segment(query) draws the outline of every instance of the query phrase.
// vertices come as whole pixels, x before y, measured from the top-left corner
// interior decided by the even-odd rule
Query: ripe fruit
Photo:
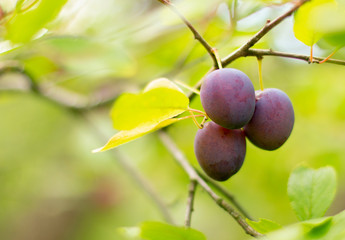
[[[278,89],[270,88],[272,89],[266,89],[262,91],[256,91],[256,103],[254,115],[251,120],[244,128],[245,133],[248,139],[255,145],[266,150],[273,150],[278,148],[283,145],[290,135],[294,124],[294,113],[292,104],[288,96],[282,91]]]
[[[242,127],[249,122],[254,112],[255,104],[255,93],[253,85],[249,78],[242,72],[238,70],[229,68],[216,70],[207,75],[201,88],[201,92],[200,93],[202,106],[209,117],[216,123],[226,128],[231,129],[241,128]]]
[[[196,135],[194,144],[195,154],[200,165],[207,175],[216,180],[221,181],[225,181],[233,175],[238,172],[242,165],[245,157],[246,149],[246,145],[245,136],[242,130],[237,129],[233,130],[224,128],[213,122],[207,122],[203,129],[199,129]]]

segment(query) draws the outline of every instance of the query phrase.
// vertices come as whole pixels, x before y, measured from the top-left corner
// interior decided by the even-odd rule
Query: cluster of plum
[[[274,150],[280,147],[289,137],[293,127],[294,121],[294,113],[292,104],[289,98],[283,91],[273,88],[255,91],[252,83],[246,74],[236,69],[229,68],[225,68],[214,71],[207,75],[201,88],[200,96],[202,105],[206,113],[212,121],[206,123],[204,127],[197,132],[194,145],[196,157],[200,165],[207,175],[216,180],[221,181],[225,181],[233,175],[238,172],[242,165],[246,154],[246,137],[255,145],[260,148],[267,150]]]

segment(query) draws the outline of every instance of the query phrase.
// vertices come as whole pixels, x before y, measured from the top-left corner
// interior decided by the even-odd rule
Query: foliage
[[[61,239],[125,239],[130,236],[117,233],[115,229],[125,226],[140,226],[123,230],[143,239],[214,239],[248,239],[238,223],[216,208],[220,201],[211,202],[205,191],[197,190],[191,228],[179,227],[184,216],[187,185],[190,179],[173,161],[157,134],[147,134],[162,129],[173,138],[192,166],[199,170],[193,151],[193,139],[197,128],[192,124],[193,114],[202,114],[199,97],[189,97],[174,83],[182,82],[184,87],[196,85],[215,64],[201,43],[194,40],[192,35],[178,16],[159,1],[86,0],[3,0],[0,4],[0,142],[2,148],[0,155],[0,239],[7,239],[52,239],[57,236]],[[344,67],[330,64],[307,66],[305,55],[309,58],[309,51],[301,43],[310,46],[317,44],[320,48],[313,48],[316,54],[324,56],[335,50],[337,59],[344,59],[344,1],[312,0],[303,4],[294,14],[293,18],[284,17],[285,22],[267,30],[268,34],[259,38],[254,47],[289,52],[292,56],[303,55],[302,62],[292,62],[284,58],[264,56],[263,70],[265,86],[284,89],[292,100],[296,115],[296,122],[291,138],[284,147],[275,152],[263,152],[248,144],[245,168],[221,187],[234,193],[235,197],[258,221],[246,219],[243,224],[271,239],[316,239],[339,240],[344,238],[344,208],[342,198],[345,166],[344,129],[345,86],[343,82]],[[192,0],[188,1],[172,1],[175,7],[218,52],[220,58],[234,53],[272,20],[290,9],[296,1],[275,0],[223,1]],[[230,66],[246,73],[258,90],[256,62],[243,52]],[[92,154],[90,150],[107,143],[96,152],[122,146],[106,153]],[[317,169],[297,167],[288,178],[291,169],[302,162]],[[172,215],[173,222],[163,214],[162,208]],[[310,62],[319,63],[319,58],[311,58]],[[218,195],[218,188],[207,182]],[[232,202],[224,195],[222,201]],[[296,223],[294,212],[300,221]]]

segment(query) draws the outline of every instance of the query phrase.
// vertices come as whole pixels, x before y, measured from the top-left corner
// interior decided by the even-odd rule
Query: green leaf
[[[167,126],[180,120],[181,119],[174,118],[172,119],[168,119],[161,122],[157,124],[142,125],[134,129],[121,131],[114,135],[103,147],[93,150],[94,153],[99,152],[105,151],[136,139],[142,136]]]
[[[302,224],[305,228],[307,230],[306,233],[307,236],[313,238],[318,238],[324,236],[328,231],[331,225],[332,221],[332,217],[325,217],[327,218],[318,219],[314,219],[310,220],[307,222],[303,222]]]
[[[341,240],[345,239],[345,211],[344,211],[332,217],[327,217],[310,220],[291,225],[270,233],[266,235],[263,239],[268,240],[312,240],[316,239],[325,240]]]
[[[293,26],[295,37],[306,45],[311,46],[317,42],[324,34],[318,27],[318,23],[324,19],[332,16],[327,15],[326,17],[324,14],[322,20],[319,12],[326,8],[333,8],[336,4],[335,0],[313,0],[304,4],[295,12],[294,17],[294,28]]]
[[[158,222],[146,222],[141,225],[141,237],[146,240],[206,240],[206,237],[200,232],[191,228],[181,227],[174,226]]]
[[[343,32],[341,32],[331,33],[324,36],[324,40],[329,44],[336,48],[340,48],[344,46],[345,44],[344,40],[345,38],[345,31]]]
[[[345,35],[345,4],[339,4],[336,6],[331,5],[331,6],[320,9],[317,14],[321,17],[318,20],[317,25],[318,31],[324,33],[323,40],[325,40],[328,44],[332,45],[332,48],[337,48],[341,47],[345,45],[344,39]]]
[[[265,234],[276,230],[281,228],[283,227],[279,224],[270,220],[261,218],[260,217],[259,222],[258,222],[247,219],[246,220],[249,225],[254,229],[260,233]]]
[[[127,93],[120,96],[115,103],[111,111],[111,116],[114,128],[120,130],[130,130],[142,126],[155,126],[164,120],[174,117],[184,112],[188,109],[189,101],[188,97],[174,84],[170,81],[166,79],[158,79],[153,81],[146,87],[142,93],[138,94],[131,94]]]
[[[7,39],[14,43],[24,43],[30,41],[36,33],[40,30],[45,27],[45,25],[54,19],[68,0],[53,0],[55,1],[47,0],[40,0],[35,6],[35,8],[22,12],[15,12],[11,20],[7,22],[6,27],[7,33],[5,37]]]
[[[310,168],[304,167],[300,167],[295,169],[290,176],[288,183],[288,193],[290,200],[291,205],[297,216],[301,220],[306,220],[315,218],[322,217],[332,202],[334,198],[336,190],[336,174],[335,170],[331,167],[325,167],[315,170]]]

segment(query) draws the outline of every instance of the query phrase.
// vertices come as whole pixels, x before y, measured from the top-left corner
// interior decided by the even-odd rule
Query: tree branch
[[[76,93],[57,87],[53,87],[42,84],[38,85],[31,74],[26,71],[21,65],[16,62],[6,62],[0,65],[0,76],[10,73],[16,73],[20,74],[25,77],[29,85],[29,90],[34,93],[45,98],[47,100],[62,107],[67,108],[71,110],[80,111],[89,110],[103,106],[113,102],[117,97],[124,89],[124,87],[117,86],[114,90],[108,93],[102,92],[93,96],[89,97],[85,97]],[[14,90],[19,90],[23,91],[23,89],[14,88]]]
[[[188,175],[190,179],[196,181],[208,194],[216,203],[219,206],[231,215],[235,220],[244,230],[248,234],[254,237],[259,237],[263,235],[256,231],[250,226],[247,223],[243,217],[223,199],[215,193],[201,177],[197,173],[194,169],[189,163],[182,152],[178,148],[167,133],[162,129],[158,134],[160,139],[169,152],[172,154],[177,162],[184,170]]]
[[[265,56],[275,56],[279,57],[296,59],[305,61],[309,63],[310,63],[310,56],[308,55],[297,54],[284,52],[274,51],[270,49],[248,49],[243,57],[250,56],[260,57]],[[343,60],[333,59],[329,59],[324,63],[328,63],[340,65],[345,65],[345,61]],[[311,63],[317,63],[317,64],[322,61],[326,59],[325,58],[319,57],[313,57],[313,62]]]
[[[12,62],[7,62],[0,65],[0,77],[5,74],[10,73],[18,73],[25,77],[29,85],[30,90],[35,93],[39,93],[40,91],[39,87],[36,83],[34,79],[31,74],[30,74],[21,66],[16,63],[11,61]]]
[[[185,221],[185,225],[186,227],[190,227],[191,225],[191,218],[193,210],[194,210],[193,207],[195,195],[197,185],[197,181],[195,180],[191,180],[190,183],[188,193],[187,205],[186,212]]]
[[[276,26],[281,23],[284,19],[288,17],[302,5],[308,1],[310,0],[298,0],[300,1],[296,1],[291,9],[278,17],[272,21],[268,20],[265,26],[244,44],[242,46],[222,60],[222,65],[225,66],[229,64],[236,59],[242,56],[245,56],[247,50],[253,46],[254,45],[271,30]]]
[[[26,71],[18,65],[11,63],[12,64],[0,67],[0,77],[5,74],[12,72],[21,74],[25,76],[30,85],[30,90],[39,96],[49,101],[74,113],[78,113],[78,116],[82,117],[90,126],[90,128],[99,139],[103,142],[107,141],[107,137],[104,136],[93,123],[89,120],[85,114],[85,110],[86,111],[93,107],[99,107],[103,104],[107,104],[109,100],[102,102],[97,101],[92,105],[88,105],[76,107],[71,103],[69,103],[65,100],[61,101],[48,97],[49,94],[45,93],[43,89],[36,85],[34,80],[32,76]],[[119,164],[127,173],[140,187],[151,199],[162,215],[167,222],[174,224],[173,219],[164,203],[148,181],[135,168],[129,164],[130,160],[126,156],[120,152],[115,150],[111,152],[116,158]],[[113,96],[113,99],[117,97],[117,94]]]
[[[230,193],[223,187],[219,184],[214,181],[213,181],[196,169],[195,170],[201,178],[215,189],[220,193],[234,205],[239,211],[242,215],[248,219],[253,220],[253,219],[249,214],[239,203],[234,196]]]
[[[221,61],[221,65],[224,67],[228,65],[235,60],[246,55],[249,49],[254,45],[271,30],[276,26],[281,23],[284,19],[288,17],[302,5],[311,0],[299,0],[294,3],[294,4],[292,8],[272,21],[267,21],[266,25],[251,38],[244,44],[239,48],[230,54]],[[205,76],[195,84],[193,88],[196,89],[200,89],[201,86],[204,78],[208,73],[213,71],[217,68],[213,67],[205,74]],[[191,101],[195,96],[195,93],[191,92],[188,95]]]
[[[175,14],[179,16],[179,17],[185,24],[190,30],[193,34],[195,39],[199,41],[206,50],[212,59],[214,64],[214,67],[216,68],[220,68],[222,67],[218,65],[219,63],[217,60],[218,57],[216,49],[211,46],[201,35],[191,23],[187,20],[183,14],[179,12],[177,8],[168,0],[157,0],[159,1],[171,9]]]

